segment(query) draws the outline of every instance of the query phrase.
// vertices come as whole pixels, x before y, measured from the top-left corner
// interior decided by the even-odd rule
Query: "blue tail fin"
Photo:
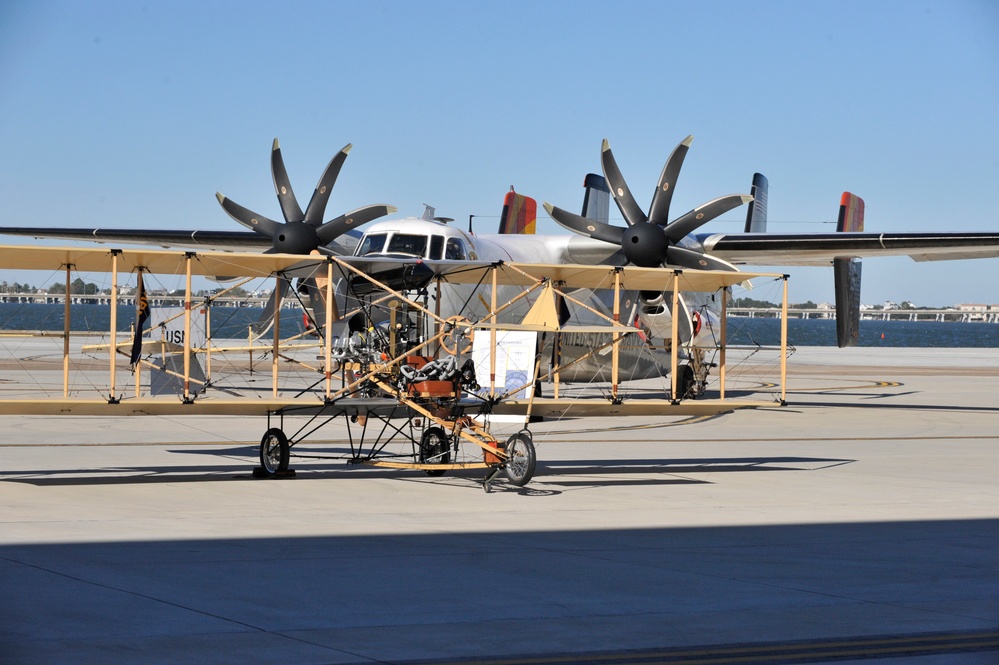
[[[609,213],[610,191],[603,176],[589,173],[584,180],[585,192],[581,216],[600,222],[609,223]]]
[[[768,187],[768,181],[766,177],[759,173],[755,173],[752,182],[751,195],[755,198],[748,206],[746,222],[744,230],[747,233],[762,233],[766,231],[767,221]]]

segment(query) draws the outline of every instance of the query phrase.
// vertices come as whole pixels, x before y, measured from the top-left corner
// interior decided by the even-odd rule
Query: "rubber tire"
[[[261,440],[260,449],[260,458],[261,468],[267,477],[288,471],[290,452],[290,447],[287,437],[280,428],[272,428],[267,430]]]
[[[681,400],[695,397],[691,393],[696,381],[693,368],[689,365],[682,365],[678,367],[677,386],[677,393],[679,396],[677,399]]]
[[[444,430],[440,427],[429,427],[421,435],[419,459],[420,463],[435,463],[446,464],[450,462],[450,442]],[[446,473],[446,469],[429,469],[424,471],[430,477],[440,477]]]
[[[532,438],[528,432],[522,431],[513,435],[507,440],[505,449],[507,454],[507,459],[504,465],[504,472],[509,482],[516,486],[521,487],[527,484],[533,476],[536,468],[536,454]]]

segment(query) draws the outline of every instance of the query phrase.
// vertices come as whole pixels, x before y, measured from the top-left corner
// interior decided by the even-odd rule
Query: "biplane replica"
[[[24,390],[0,401],[0,415],[103,416],[260,415],[264,420],[257,477],[293,476],[292,459],[316,457],[322,428],[332,421],[347,424],[350,451],[333,458],[376,467],[420,470],[433,477],[456,470],[482,469],[485,490],[501,475],[518,487],[531,481],[536,461],[532,421],[576,416],[692,416],[784,402],[787,352],[786,315],[781,322],[779,397],[747,399],[726,394],[726,307],[732,287],[756,278],[782,284],[787,307],[787,275],[655,267],[491,262],[468,260],[429,261],[386,257],[166,250],[1,246],[0,268],[61,275],[66,284],[61,330],[18,333],[23,336],[40,335],[60,347],[61,390],[37,379],[37,367]],[[274,289],[308,283],[307,293],[291,288],[312,324],[302,331],[282,321],[299,322],[302,310],[274,309],[269,334],[217,338],[212,331],[213,311],[226,291],[196,297],[193,278],[220,275],[275,284]],[[636,293],[660,292],[676,310],[681,294],[715,295],[718,311],[709,358],[705,341],[684,340],[675,317],[669,338],[652,339],[626,318]],[[78,275],[101,275],[111,321],[94,345],[77,342],[70,285]],[[183,306],[174,320],[144,329],[151,300],[145,285],[168,277],[184,284],[176,293]],[[633,366],[654,364],[669,356],[656,387],[628,380]],[[441,311],[446,289],[465,294],[475,308]],[[573,369],[596,357],[606,369],[583,384]],[[259,386],[261,371],[260,355],[270,357],[270,386]],[[498,437],[493,421],[516,422],[513,434]],[[606,308],[593,307],[581,294],[599,293]],[[122,308],[137,315],[130,331],[118,312]],[[711,395],[703,388],[708,369],[716,369]],[[682,369],[696,365],[699,390]]]

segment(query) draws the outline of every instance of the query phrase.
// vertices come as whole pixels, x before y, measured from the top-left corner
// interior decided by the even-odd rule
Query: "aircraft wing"
[[[28,237],[36,239],[81,241],[189,249],[238,252],[270,250],[273,244],[273,238],[251,231],[159,230],[98,228],[91,229],[62,227],[0,227],[0,235]],[[339,254],[351,254],[361,235],[355,230],[351,230],[337,238],[330,248]]]
[[[859,233],[840,232],[808,234],[751,233],[727,234],[707,234],[697,236],[707,253],[735,264],[762,265],[831,265],[834,258],[854,258],[896,256],[908,256],[917,261],[949,260],[999,257],[999,233],[984,232],[958,233]]]

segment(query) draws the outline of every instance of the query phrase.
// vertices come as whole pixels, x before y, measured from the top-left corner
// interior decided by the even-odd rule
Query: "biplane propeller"
[[[326,247],[343,234],[370,221],[397,211],[396,207],[383,204],[368,205],[323,222],[326,207],[334,185],[352,145],[347,143],[328,163],[304,212],[299,204],[292,187],[284,163],[278,139],[275,138],[272,145],[271,168],[276,193],[285,222],[278,222],[248,209],[217,192],[216,196],[225,212],[244,227],[271,239],[273,245],[263,253],[309,254],[315,250]],[[291,281],[281,276],[261,317],[253,327],[254,336],[262,335],[273,323],[275,312],[291,287]],[[314,279],[308,278],[303,285],[311,295],[317,292]],[[324,319],[324,314],[317,311],[314,315]]]

